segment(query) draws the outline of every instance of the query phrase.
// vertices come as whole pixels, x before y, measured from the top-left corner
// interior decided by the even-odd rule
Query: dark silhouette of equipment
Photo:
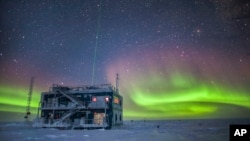
[[[29,116],[31,115],[30,109],[30,105],[32,97],[33,86],[34,82],[34,77],[32,77],[30,82],[30,86],[28,96],[27,102],[26,113],[25,117],[24,117],[26,120],[27,122],[29,120]]]

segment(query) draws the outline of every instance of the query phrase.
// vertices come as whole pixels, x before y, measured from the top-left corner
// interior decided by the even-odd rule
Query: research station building
[[[74,129],[81,128],[85,129],[94,128],[104,128],[109,129],[114,126],[123,124],[123,97],[119,93],[117,86],[115,87],[110,84],[104,84],[100,85],[89,85],[76,87],[72,87],[60,85],[54,85],[46,92],[41,92],[41,98],[38,109],[37,113],[37,117],[33,123],[33,127],[71,128]]]

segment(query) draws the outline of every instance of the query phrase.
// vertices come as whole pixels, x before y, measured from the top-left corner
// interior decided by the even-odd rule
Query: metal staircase
[[[72,115],[79,111],[80,111],[80,109],[84,107],[84,105],[82,101],[81,101],[76,97],[72,95],[67,94],[61,90],[59,89],[56,91],[58,92],[66,97],[70,100],[76,105],[73,107],[66,113],[57,121],[52,124],[52,125],[56,126],[54,125],[58,125],[61,124],[61,123]]]
[[[83,107],[84,106],[83,102],[76,97],[72,95],[68,94],[67,94],[61,90],[59,89],[57,89],[57,93],[58,91],[61,95],[62,94],[69,99],[77,106],[82,106]]]
[[[58,125],[68,118],[72,115],[79,111],[81,109],[71,109],[71,110],[63,115],[62,118],[61,118],[57,121],[52,124],[54,125]]]

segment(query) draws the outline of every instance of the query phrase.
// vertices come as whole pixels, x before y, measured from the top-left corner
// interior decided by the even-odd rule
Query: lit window
[[[92,99],[93,102],[96,102],[97,100],[96,96],[95,98],[94,96]]]
[[[119,104],[119,98],[118,97],[114,97],[114,103]]]

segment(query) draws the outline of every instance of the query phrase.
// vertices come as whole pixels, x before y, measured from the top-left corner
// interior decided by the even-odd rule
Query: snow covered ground
[[[0,123],[0,140],[3,141],[34,141],[32,140],[43,141],[55,140],[62,141],[115,141],[154,141],[152,140],[159,141],[229,141],[229,124],[250,124],[250,119],[231,120],[227,120],[223,119],[224,120],[177,120],[155,121],[125,121],[124,125],[108,130],[99,129],[95,130],[61,130],[50,128],[32,128],[31,125],[23,122],[8,122]]]

